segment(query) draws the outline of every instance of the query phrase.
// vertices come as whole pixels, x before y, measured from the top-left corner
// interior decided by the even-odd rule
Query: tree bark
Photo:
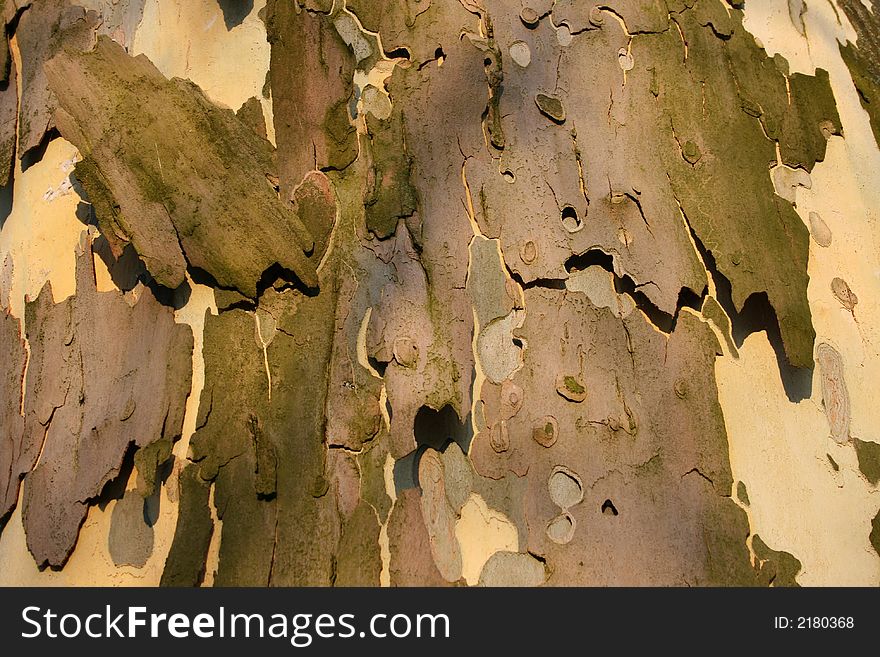
[[[850,226],[811,207],[861,208],[867,218],[880,210],[869,167],[878,161],[878,18],[860,0],[776,2],[772,20],[733,0],[610,0],[600,5],[570,0],[266,0],[254,3],[145,1],[7,2],[0,96],[0,148],[13,197],[3,233],[18,230],[19,187],[51,165],[52,144],[69,147],[75,161],[67,186],[81,228],[74,297],[53,299],[52,276],[29,266],[24,247],[4,246],[2,344],[11,366],[3,384],[0,563],[18,559],[10,523],[22,526],[34,564],[66,572],[92,533],[110,537],[106,565],[94,568],[97,581],[112,581],[124,565],[144,568],[149,582],[162,585],[427,586],[782,585],[880,582],[876,534],[880,440],[866,372],[880,371],[877,310],[867,309],[878,282],[862,275],[879,261],[876,222],[858,215]],[[796,485],[817,496],[838,488],[845,477],[854,501],[843,537],[821,544],[808,537],[832,522],[814,515],[792,530],[774,523],[772,491]],[[809,415],[821,482],[779,456],[801,428],[794,413]],[[185,58],[162,48],[168,10],[211,36],[187,37]],[[826,181],[844,145],[870,155],[842,160],[861,182],[838,197]],[[765,436],[767,459],[783,468],[778,483],[765,474],[747,428],[779,421],[782,434]],[[825,251],[861,241],[864,248],[826,284]],[[17,281],[41,278],[46,287],[28,299]],[[810,70],[797,59],[801,42],[813,47]],[[822,551],[839,549],[838,561],[823,571]],[[205,54],[225,39],[242,50]],[[862,551],[845,578],[847,549]],[[759,403],[748,408],[750,374]],[[224,66],[242,77],[217,81]]]

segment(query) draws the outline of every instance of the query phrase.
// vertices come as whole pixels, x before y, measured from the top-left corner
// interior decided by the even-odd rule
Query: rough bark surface
[[[155,3],[55,0],[19,3],[0,2],[8,37],[0,48],[0,179],[17,181],[40,162],[40,145],[59,136],[79,151],[67,188],[81,200],[77,215],[90,229],[78,247],[75,296],[55,301],[48,282],[20,319],[5,311],[0,334],[7,361],[0,418],[0,517],[22,523],[36,565],[65,566],[84,520],[113,503],[107,548],[114,565],[148,570],[167,586],[608,586],[796,586],[814,557],[795,554],[767,520],[765,490],[742,478],[734,436],[742,410],[723,405],[732,393],[718,363],[751,364],[756,335],[768,343],[786,411],[819,414],[824,473],[874,493],[880,480],[880,450],[860,372],[879,355],[871,286],[841,270],[827,284],[820,249],[835,248],[845,230],[835,216],[806,210],[811,184],[832,177],[856,110],[865,112],[877,137],[880,76],[877,17],[859,0],[830,4],[858,39],[833,47],[834,65],[803,71],[750,33],[750,10],[730,0],[379,0],[206,2],[225,39],[258,28],[263,36],[265,85],[231,104],[221,87],[199,88],[197,65],[181,67],[194,79],[171,78],[142,51]],[[864,553],[877,546],[876,504],[852,523]],[[803,10],[790,14],[794,31],[807,39]],[[867,217],[878,204],[859,182]],[[22,520],[13,514],[23,478]],[[109,271],[95,265],[92,241]],[[828,317],[849,327],[831,332]],[[860,335],[857,357],[848,341]]]
[[[31,352],[27,376],[24,413],[25,424],[17,470],[24,475],[23,516],[29,547],[37,563],[62,566],[73,548],[89,503],[99,497],[106,484],[119,474],[129,444],[142,448],[158,441],[172,442],[180,436],[187,394],[190,388],[192,337],[186,328],[175,323],[170,310],[160,305],[150,290],[141,287],[125,297],[119,292],[97,293],[90,240],[84,237],[77,263],[77,295],[55,305],[49,284],[27,308],[27,337]]]

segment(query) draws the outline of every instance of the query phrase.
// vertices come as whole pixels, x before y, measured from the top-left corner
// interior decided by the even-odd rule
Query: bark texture
[[[263,35],[258,90],[247,101],[209,82],[225,56],[197,68],[205,41],[188,43],[184,76],[161,51],[156,17],[178,2],[20,1],[0,5],[7,28],[0,59],[0,178],[18,184],[51,140],[62,138],[78,151],[63,192],[79,199],[75,295],[56,300],[48,282],[20,319],[5,311],[0,330],[7,365],[0,408],[0,515],[22,524],[34,563],[62,569],[71,557],[83,522],[112,506],[107,549],[114,565],[144,569],[161,585],[287,586],[798,585],[803,561],[767,520],[763,483],[740,474],[739,407],[724,404],[746,387],[721,374],[728,363],[749,363],[758,340],[769,345],[771,376],[791,413],[813,398],[821,424],[818,446],[824,477],[844,477],[868,499],[880,480],[876,410],[864,410],[864,380],[852,383],[852,370],[880,359],[877,313],[861,315],[867,290],[842,270],[822,292],[852,324],[830,333],[815,298],[816,253],[840,240],[805,195],[851,130],[878,130],[880,71],[877,17],[860,0],[841,0],[821,8],[856,36],[833,46],[833,67],[802,70],[753,35],[750,11],[732,0],[327,0],[265,0],[250,4],[198,0],[191,15],[214,15],[218,39]],[[878,579],[876,502],[849,527]],[[788,4],[786,28],[808,40],[812,1]],[[863,186],[853,194],[871,213],[880,203]],[[859,362],[843,341],[850,328],[861,336]],[[5,294],[19,293],[14,272],[4,276]]]

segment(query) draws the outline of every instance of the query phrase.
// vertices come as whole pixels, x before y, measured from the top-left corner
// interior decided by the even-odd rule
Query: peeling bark
[[[790,550],[767,520],[765,489],[736,469],[735,414],[728,414],[719,363],[749,364],[756,339],[769,343],[790,411],[820,433],[819,463],[838,488],[861,483],[865,497],[879,485],[878,444],[860,386],[876,357],[872,283],[845,266],[826,277],[824,256],[842,247],[872,268],[856,237],[870,243],[872,200],[863,216],[808,204],[827,192],[835,147],[857,130],[853,109],[866,111],[877,137],[877,20],[858,0],[837,2],[859,39],[839,47],[841,60],[803,72],[748,32],[744,4],[717,0],[612,0],[600,5],[570,0],[269,0],[265,4],[218,2],[207,9],[226,39],[258,20],[266,85],[233,113],[186,79],[169,79],[144,55],[132,56],[148,3],[89,1],[87,10],[66,1],[7,2],[0,4],[7,36],[0,48],[0,179],[18,184],[44,144],[60,135],[80,151],[68,189],[83,201],[77,215],[90,226],[77,260],[76,295],[56,302],[48,284],[20,318],[3,313],[0,335],[7,363],[0,420],[0,519],[11,518],[22,478],[26,541],[37,565],[63,569],[86,516],[115,498],[107,546],[114,565],[157,569],[156,582],[168,586],[532,586],[609,585],[794,586],[818,561]],[[157,530],[141,516],[167,497],[177,508],[168,554],[155,555]],[[809,2],[788,11],[797,38],[814,40]],[[867,538],[862,516],[852,523],[863,553],[877,546],[877,517]],[[23,287],[4,263],[3,305]],[[858,94],[849,107],[839,84],[847,69]],[[96,271],[93,250],[110,266]]]
[[[174,323],[171,312],[158,303],[149,289],[139,288],[126,298],[119,292],[97,292],[90,241],[84,237],[77,263],[77,295],[54,305],[49,284],[27,308],[27,339],[30,347],[25,396],[25,423],[18,470],[24,474],[23,517],[29,548],[38,564],[62,566],[73,548],[89,505],[100,495],[104,486],[118,475],[129,444],[142,448],[159,441],[173,442],[180,436],[186,399],[190,386],[190,357],[194,343],[189,329]]]
[[[172,289],[182,284],[187,267],[206,273],[218,287],[234,289],[253,299],[264,272],[275,264],[293,273],[304,286],[315,286],[315,265],[307,256],[314,251],[314,239],[292,211],[279,200],[267,177],[275,169],[270,145],[246,128],[231,112],[213,106],[196,86],[183,80],[167,81],[145,57],[130,58],[118,44],[102,36],[94,50],[85,54],[63,53],[47,64],[48,77],[62,104],[57,116],[60,132],[80,149],[85,159],[77,165],[76,175],[94,206],[100,228],[118,258],[126,244],[132,244],[157,282]],[[113,128],[124,125],[140,127],[125,134]],[[149,106],[140,102],[143,96],[153,99]]]

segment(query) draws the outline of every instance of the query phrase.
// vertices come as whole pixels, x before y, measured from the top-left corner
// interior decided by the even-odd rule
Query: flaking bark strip
[[[210,484],[200,478],[198,464],[189,464],[181,470],[178,478],[179,496],[178,519],[172,543],[161,578],[160,585],[168,587],[191,587],[198,586],[204,578],[208,552],[214,527],[209,506]]]
[[[265,175],[275,170],[271,145],[242,123],[231,111],[214,106],[194,84],[178,79],[167,81],[144,56],[132,58],[116,43],[101,35],[94,50],[84,54],[65,50],[46,65],[48,79],[61,104],[57,117],[60,132],[80,149],[86,163],[77,166],[76,176],[94,203],[100,229],[118,257],[126,243],[132,244],[157,282],[173,289],[182,283],[188,265],[206,272],[218,286],[236,290],[253,299],[257,293],[257,285],[266,270],[276,264],[294,274],[307,288],[317,286],[316,265],[305,255],[314,249],[314,239],[296,215],[280,200]],[[144,96],[153,100],[144,105]]]
[[[193,337],[189,327],[175,323],[171,308],[160,305],[149,289],[140,288],[132,306],[119,291],[97,292],[91,241],[84,232],[77,259],[77,294],[54,305],[50,284],[45,285],[37,299],[27,304],[27,334],[30,350],[25,399],[25,453],[29,457],[21,469],[27,473],[24,491],[23,519],[28,546],[38,564],[63,565],[75,545],[79,528],[93,500],[98,497],[107,482],[117,477],[130,442],[141,449],[156,443],[172,444],[181,434],[186,400],[190,390]],[[150,462],[145,462],[145,476],[155,478]]]

